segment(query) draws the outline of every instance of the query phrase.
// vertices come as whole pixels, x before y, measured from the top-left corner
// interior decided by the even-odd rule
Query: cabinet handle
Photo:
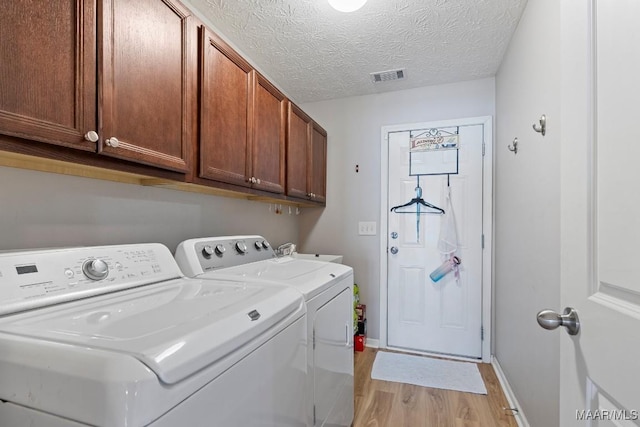
[[[349,324],[345,324],[345,346],[349,348],[350,346],[351,348],[350,341],[350,335],[353,335],[349,333]]]
[[[88,131],[84,136],[85,140],[86,140],[93,143],[97,142],[99,140],[99,136],[96,131],[90,130],[92,131]]]
[[[111,137],[105,141],[106,145],[111,147],[116,148],[118,147],[120,143],[118,139],[115,137]]]

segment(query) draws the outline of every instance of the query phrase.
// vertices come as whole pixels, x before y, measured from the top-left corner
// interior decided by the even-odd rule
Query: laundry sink
[[[291,254],[295,258],[310,260],[329,262],[332,262],[341,264],[343,259],[342,255],[315,254],[307,254],[295,252]]]

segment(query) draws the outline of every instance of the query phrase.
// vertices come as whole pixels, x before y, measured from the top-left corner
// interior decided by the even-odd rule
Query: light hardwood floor
[[[518,427],[513,416],[505,414],[502,408],[508,405],[492,366],[488,364],[477,364],[489,395],[482,395],[430,388],[371,379],[371,371],[377,350],[366,347],[364,352],[355,352],[355,406],[354,427],[374,426],[447,427]]]

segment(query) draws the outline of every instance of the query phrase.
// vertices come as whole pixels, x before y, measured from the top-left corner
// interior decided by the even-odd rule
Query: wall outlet
[[[358,227],[358,234],[361,235],[376,235],[377,233],[377,223],[375,222],[359,222]]]

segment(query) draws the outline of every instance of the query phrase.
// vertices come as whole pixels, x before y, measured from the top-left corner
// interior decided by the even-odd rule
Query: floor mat
[[[474,393],[479,394],[488,394],[479,371],[475,363],[459,362],[412,355],[378,351],[373,366],[371,375],[372,379],[412,384],[420,386]]]

